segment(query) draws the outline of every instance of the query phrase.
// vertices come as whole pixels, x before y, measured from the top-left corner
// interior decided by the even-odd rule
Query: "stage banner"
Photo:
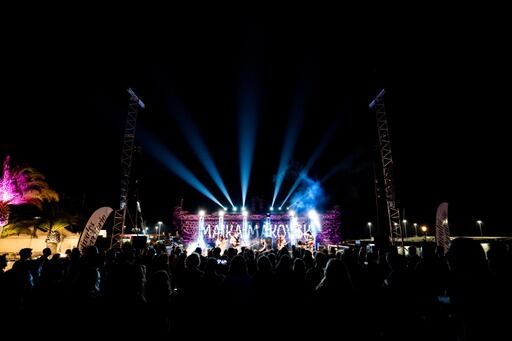
[[[447,252],[450,244],[450,237],[448,221],[448,203],[444,202],[439,205],[437,210],[436,219],[436,242],[437,246],[442,247],[445,254]]]
[[[78,243],[78,247],[81,253],[87,247],[95,244],[96,240],[101,229],[106,220],[113,210],[112,208],[108,207],[101,207],[94,212],[89,219],[81,235]]]

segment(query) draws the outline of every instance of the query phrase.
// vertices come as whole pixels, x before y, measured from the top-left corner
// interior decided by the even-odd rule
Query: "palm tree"
[[[18,235],[23,234],[35,236],[36,234],[34,227],[34,220],[25,219],[23,220],[17,220],[9,222],[8,224],[4,225],[0,237],[1,238],[7,237],[13,235]]]
[[[60,204],[56,203],[44,204],[41,210],[31,205],[16,205],[11,208],[9,223],[4,226],[4,230],[0,236],[5,237],[10,235],[29,234],[35,237],[40,233],[60,232],[65,228],[72,232],[84,225],[84,218],[79,214],[72,214],[63,210]]]
[[[30,167],[17,167],[11,170],[9,165],[10,157],[7,156],[3,165],[3,173],[0,179],[0,227],[4,226],[9,220],[10,210],[10,206],[15,205],[21,205],[26,204],[35,206],[41,210],[44,202],[58,202],[59,198],[58,194],[50,188],[45,179],[44,175],[35,169]]]
[[[65,235],[71,231],[75,230],[77,226],[84,226],[84,218],[78,215],[74,215],[63,212],[59,208],[55,209],[44,209],[40,216],[34,217],[30,210],[22,209],[18,205],[18,209],[12,212],[9,223],[3,227],[0,238],[21,234],[30,235],[35,238],[42,233],[42,235],[46,234],[46,246],[52,249],[52,253],[56,252],[58,243],[61,241],[63,233]],[[57,206],[55,204],[51,206]]]

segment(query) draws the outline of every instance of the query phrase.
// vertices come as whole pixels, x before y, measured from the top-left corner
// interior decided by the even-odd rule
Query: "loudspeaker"
[[[132,236],[131,239],[132,244],[133,248],[137,249],[141,249],[144,248],[147,243],[147,237],[145,236]]]

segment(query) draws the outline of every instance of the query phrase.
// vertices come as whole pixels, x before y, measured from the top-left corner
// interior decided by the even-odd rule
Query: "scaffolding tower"
[[[385,90],[383,89],[369,105],[370,110],[375,111],[378,133],[380,154],[382,163],[384,192],[387,210],[387,218],[389,226],[391,244],[394,245],[399,242],[403,250],[404,244],[402,226],[400,219],[400,210],[396,203],[396,199],[393,176],[393,162],[391,144],[387,118],[384,101]]]
[[[125,126],[121,158],[121,178],[120,201],[119,209],[116,210],[114,216],[114,222],[111,239],[111,248],[120,248],[122,244],[122,237],[124,233],[125,225],[128,213],[128,199],[130,180],[135,138],[137,117],[139,109],[144,109],[145,105],[130,87],[127,91],[130,95],[129,107]]]

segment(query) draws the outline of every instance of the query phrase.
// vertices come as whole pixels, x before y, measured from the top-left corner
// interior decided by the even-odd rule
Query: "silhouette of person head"
[[[19,251],[20,259],[21,260],[25,260],[30,259],[30,258],[32,255],[32,249],[30,248],[24,248]]]
[[[466,276],[471,275],[480,275],[487,270],[487,263],[485,253],[481,245],[475,240],[467,238],[457,238],[451,242],[450,248],[447,254],[447,259],[449,268],[454,274],[458,274]]]
[[[8,264],[7,259],[5,254],[1,255],[0,256],[0,271],[2,271],[6,268]]]

